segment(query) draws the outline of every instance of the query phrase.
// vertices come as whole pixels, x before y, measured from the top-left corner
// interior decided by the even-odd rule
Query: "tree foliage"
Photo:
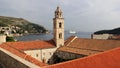
[[[6,37],[6,42],[14,42],[15,41],[13,37]]]
[[[19,33],[25,33],[23,32],[28,31],[28,33],[42,33],[46,32],[46,30],[43,26],[36,24],[30,22],[22,18],[18,18],[10,17],[0,16],[0,26],[4,27],[5,26],[13,26],[18,27],[21,29],[16,31]]]
[[[94,32],[94,34],[120,34],[120,28],[114,28],[116,29],[108,30],[102,30]]]

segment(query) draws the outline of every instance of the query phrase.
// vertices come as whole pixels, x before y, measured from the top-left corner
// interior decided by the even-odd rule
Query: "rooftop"
[[[0,44],[0,48],[4,49],[22,58],[32,63],[41,67],[44,66],[48,65],[47,64],[43,63],[40,61],[39,61],[36,59],[24,53],[23,51],[26,50],[41,49],[48,48],[54,48],[55,46],[54,42],[51,40],[47,41],[31,41],[23,42],[25,41],[17,42],[9,42],[3,43],[1,46]]]
[[[101,52],[115,48],[120,47],[120,41],[118,40],[99,40],[93,39],[79,38],[75,38],[71,37],[67,40],[75,39],[71,41],[73,42],[70,42],[68,45],[68,43],[64,46],[58,49],[58,50],[63,51],[70,52],[74,53],[87,55],[94,54],[100,52]]]
[[[55,46],[54,42],[52,41],[54,40],[50,40],[48,41],[30,41],[24,42],[26,41],[18,42],[8,42],[4,43],[4,45],[8,45],[15,48],[19,50],[28,50],[39,49],[50,48],[54,48]]]
[[[120,68],[120,57],[119,59],[120,55],[119,52],[120,54],[120,47],[118,48],[116,48],[112,50],[110,50],[97,54],[82,58],[74,60],[61,63],[48,66],[42,67],[45,68],[77,68],[75,67],[80,68]]]
[[[1,48],[2,48],[20,57],[32,63],[41,67],[42,66],[46,66],[48,64],[43,63],[40,61],[39,61],[36,59],[30,56],[19,50],[12,47],[8,45],[2,44],[0,47]]]

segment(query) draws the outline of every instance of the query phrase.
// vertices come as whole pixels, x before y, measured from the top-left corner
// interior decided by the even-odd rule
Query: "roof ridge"
[[[24,54],[25,54],[25,53],[18,49],[10,45],[5,43],[3,46],[8,46]]]
[[[27,41],[23,42],[24,41],[16,42],[11,42],[7,43],[9,42],[5,43],[4,44],[5,45],[7,45],[15,49],[22,51],[27,50],[39,49],[43,48],[41,49],[54,48],[55,47],[54,42],[51,40],[43,41],[39,40],[41,41],[29,41],[25,42]],[[2,44],[2,45],[3,45],[3,44]]]
[[[25,54],[27,53],[22,52],[19,50],[15,48],[8,45],[4,45],[0,46],[0,48],[1,48],[13,54],[14,55],[15,55],[25,60],[38,66],[44,66],[48,64],[43,63],[35,58],[30,56],[30,55]],[[10,50],[10,48],[11,48],[11,49]],[[14,57],[13,56],[13,58],[14,58]],[[31,61],[31,59],[32,59],[32,60]]]
[[[71,36],[72,39],[69,41],[68,40],[68,44],[67,42],[65,46],[67,46],[71,43],[77,38],[79,37],[76,36]]]
[[[94,54],[87,57],[79,58],[71,61],[66,61],[68,62],[72,62],[73,61],[78,60],[81,59],[80,60],[83,59],[84,59],[96,56],[103,54],[109,53],[115,51],[116,50],[120,50],[120,47],[119,47],[117,48],[116,48],[106,51]]]
[[[94,51],[104,52],[105,51],[97,50],[90,49],[84,48],[79,48],[68,46],[66,47],[73,48],[85,50],[89,50]]]

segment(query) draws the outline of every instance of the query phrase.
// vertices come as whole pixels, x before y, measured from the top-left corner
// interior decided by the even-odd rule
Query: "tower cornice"
[[[65,19],[63,18],[53,18],[54,20],[57,19]]]

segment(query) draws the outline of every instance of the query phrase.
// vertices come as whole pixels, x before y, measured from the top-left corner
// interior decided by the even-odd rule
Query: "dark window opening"
[[[60,17],[62,17],[62,14],[60,12]]]
[[[56,13],[57,15],[59,14],[57,13]]]
[[[36,57],[38,57],[38,54],[36,54]]]
[[[59,39],[62,39],[62,33],[59,34]]]
[[[62,23],[60,21],[59,25],[59,28],[62,28]]]

